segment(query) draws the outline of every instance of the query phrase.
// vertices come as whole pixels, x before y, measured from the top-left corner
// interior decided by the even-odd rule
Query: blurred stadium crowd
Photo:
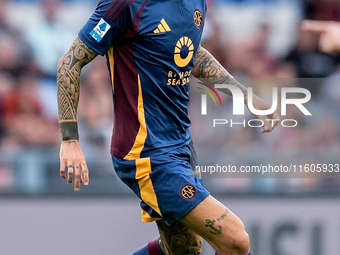
[[[307,104],[314,117],[306,117],[294,108],[288,110],[287,118],[298,119],[299,125],[295,128],[278,127],[272,134],[261,136],[259,130],[250,128],[228,128],[211,129],[211,123],[206,122],[199,116],[200,110],[191,109],[193,138],[200,158],[200,165],[228,164],[241,165],[251,165],[265,163],[277,164],[328,163],[339,163],[340,147],[339,125],[340,89],[337,79],[340,75],[340,58],[319,52],[317,35],[299,31],[299,22],[305,18],[323,20],[340,20],[340,3],[335,0],[232,0],[208,0],[208,14],[202,44],[235,76],[261,96],[271,101],[271,87],[292,86],[303,86],[312,92],[312,100]],[[27,193],[46,193],[52,186],[53,180],[57,180],[59,167],[58,154],[60,139],[57,116],[56,70],[58,61],[72,41],[83,22],[87,20],[97,1],[26,0],[14,1],[0,0],[0,194]],[[110,83],[104,57],[98,57],[83,73],[79,114],[81,143],[89,164],[92,176],[108,181],[114,177],[109,155],[109,146],[113,115]],[[340,192],[338,179],[289,178],[285,179],[208,179],[207,184],[220,192],[296,193]],[[231,118],[231,111],[217,108],[213,115]],[[192,89],[193,105],[200,99],[199,91]],[[231,98],[222,97],[224,105],[231,105]],[[63,10],[73,13],[72,17],[65,17]],[[302,83],[297,78],[313,78]],[[80,5],[88,11],[77,12]],[[104,188],[98,185],[93,192]]]

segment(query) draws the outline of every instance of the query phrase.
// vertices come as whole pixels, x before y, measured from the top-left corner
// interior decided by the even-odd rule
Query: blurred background
[[[91,176],[90,186],[84,187],[77,193],[59,177],[59,161],[58,157],[60,140],[57,116],[56,70],[58,61],[70,45],[81,27],[89,18],[97,4],[96,0],[0,0],[0,254],[11,255],[32,254],[130,254],[140,246],[158,235],[154,224],[145,224],[140,221],[138,201],[116,176],[111,163],[109,148],[113,116],[111,89],[105,58],[99,57],[84,69],[82,81],[79,114],[79,125],[82,149],[87,159]],[[232,74],[262,97],[271,100],[271,87],[300,86],[308,89],[312,94],[312,99],[307,105],[313,117],[306,117],[294,109],[288,110],[288,117],[299,120],[298,128],[278,128],[271,134],[261,135],[259,129],[243,128],[226,128],[212,129],[211,124],[200,119],[200,110],[195,106],[200,98],[201,91],[192,89],[193,106],[190,112],[193,124],[191,130],[201,165],[227,164],[241,165],[272,164],[339,163],[340,147],[339,125],[340,101],[340,57],[322,54],[317,48],[318,35],[300,31],[299,26],[302,19],[331,20],[340,20],[340,3],[336,0],[207,0],[208,9],[202,43]],[[223,178],[211,178],[204,180],[208,189],[241,217],[251,234],[253,255],[335,254],[339,251],[340,221],[336,216],[339,211],[340,179],[314,178],[307,176],[293,176],[298,178],[233,179]],[[221,94],[224,107],[214,109],[214,115],[231,118],[231,98]],[[308,82],[289,84],[296,78],[306,78]],[[212,255],[213,251],[206,246],[203,255]]]

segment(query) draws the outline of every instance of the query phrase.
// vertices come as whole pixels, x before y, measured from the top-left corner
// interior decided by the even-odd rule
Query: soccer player
[[[308,31],[321,34],[320,35],[320,46],[322,51],[329,54],[340,54],[340,24],[339,22],[331,21],[320,21],[304,20],[301,26],[301,30]]]
[[[79,190],[81,182],[89,185],[89,171],[78,141],[77,111],[80,89],[80,77],[81,69],[98,55],[106,55],[114,93],[114,108],[115,114],[111,150],[114,167],[121,180],[131,188],[141,200],[142,221],[156,221],[160,234],[160,238],[151,242],[134,253],[134,255],[145,255],[174,254],[178,255],[199,254],[202,248],[202,237],[208,241],[219,255],[249,255],[249,239],[242,221],[226,207],[210,195],[202,183],[201,178],[190,176],[190,144],[191,140],[189,130],[190,122],[188,117],[189,83],[191,75],[200,79],[211,86],[215,84],[231,84],[240,88],[244,93],[244,102],[248,100],[247,90],[232,77],[200,44],[206,8],[204,0],[100,0],[92,16],[80,31],[70,48],[60,60],[58,70],[58,90],[59,118],[62,141],[60,151],[60,175],[70,184],[74,183],[75,190]],[[262,132],[271,132],[278,122],[279,116],[275,111],[271,116],[255,116],[265,123]],[[270,105],[254,95],[253,102],[255,108],[261,110],[269,109]],[[266,122],[266,118],[274,119],[271,123]],[[221,90],[231,95],[228,89]]]

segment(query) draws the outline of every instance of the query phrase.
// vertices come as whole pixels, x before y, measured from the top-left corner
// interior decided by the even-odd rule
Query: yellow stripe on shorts
[[[161,215],[153,185],[151,179],[149,175],[151,172],[151,165],[150,158],[141,158],[135,160],[136,162],[136,176],[135,176],[138,181],[140,191],[141,199],[148,205],[152,208],[160,215]],[[142,216],[143,222],[147,219]]]

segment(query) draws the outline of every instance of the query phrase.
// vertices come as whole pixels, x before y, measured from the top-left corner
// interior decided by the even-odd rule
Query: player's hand
[[[278,111],[274,111],[273,113],[267,116],[253,114],[257,119],[263,121],[264,125],[263,124],[262,129],[261,133],[271,132],[278,124],[280,122],[280,118],[278,113],[276,112]],[[253,95],[253,105],[255,109],[260,110],[267,110],[271,108],[271,105],[257,96],[255,95]],[[248,97],[246,97],[246,101],[248,101]]]
[[[77,192],[80,188],[80,183],[84,183],[84,185],[89,185],[89,170],[88,170],[85,158],[82,152],[78,141],[73,140],[71,141],[62,141],[60,148],[60,175],[63,179],[67,179],[68,184],[72,184],[74,179],[74,188]]]
[[[302,22],[301,27],[302,30],[317,33],[321,34],[320,35],[320,42],[319,42],[321,50],[326,53],[331,54],[339,54],[340,52],[340,24],[339,22],[329,21],[318,21],[306,20]]]

